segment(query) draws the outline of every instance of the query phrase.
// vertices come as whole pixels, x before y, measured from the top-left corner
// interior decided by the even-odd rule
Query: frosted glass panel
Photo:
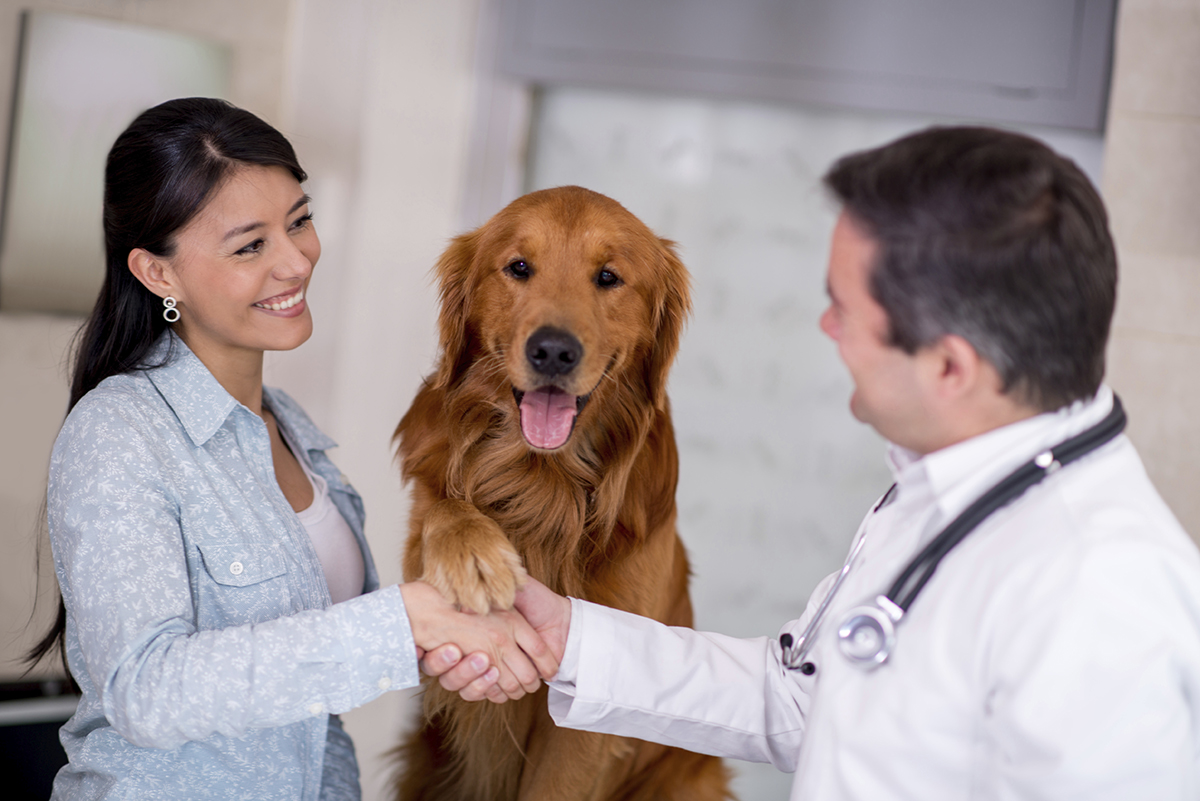
[[[85,313],[92,309],[103,277],[104,255],[101,221],[104,162],[114,139],[140,111],[170,98],[188,96],[226,96],[229,90],[230,54],[223,45],[173,33],[111,21],[57,13],[27,12],[23,18],[22,57],[6,190],[0,268],[0,310]]]
[[[695,309],[669,386],[680,455],[679,528],[695,569],[692,587],[698,627],[740,636],[775,636],[783,623],[800,615],[815,583],[842,564],[850,540],[870,503],[890,485],[882,440],[848,413],[851,384],[833,345],[817,328],[825,302],[825,267],[836,210],[820,188],[820,178],[836,158],[946,119],[557,87],[541,94],[534,123],[528,189],[577,183],[615,198],[661,235],[676,240],[693,278]],[[1100,135],[1044,129],[1027,130],[1071,157],[1097,182],[1103,146]],[[786,798],[791,779],[771,767],[735,763],[742,799]]]

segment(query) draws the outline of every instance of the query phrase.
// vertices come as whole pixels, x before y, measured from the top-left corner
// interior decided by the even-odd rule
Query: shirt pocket
[[[221,543],[217,544],[197,544],[208,576],[218,584],[230,587],[247,587],[285,574],[286,569],[280,554],[274,546],[252,543]]]
[[[283,550],[270,543],[197,543],[200,564],[194,576],[195,623],[199,630],[217,629],[229,626],[260,623],[297,611],[291,587],[292,580]]]

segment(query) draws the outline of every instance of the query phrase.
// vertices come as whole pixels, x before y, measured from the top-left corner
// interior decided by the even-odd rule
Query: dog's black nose
[[[566,331],[548,326],[543,326],[535,331],[526,342],[525,350],[527,359],[535,371],[547,377],[553,377],[569,373],[576,367],[582,354],[582,346],[578,339]]]

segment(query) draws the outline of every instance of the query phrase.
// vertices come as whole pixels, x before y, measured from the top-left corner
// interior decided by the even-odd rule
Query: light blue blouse
[[[296,403],[281,391],[264,388],[264,401],[315,473],[320,474],[362,548],[366,573],[364,595],[332,606],[316,551],[275,480],[265,422],[229,395],[185,344],[169,332],[158,341],[148,363],[162,366],[108,378],[79,402],[66,419],[52,453],[48,493],[48,519],[56,569],[67,611],[66,640],[69,665],[82,690],[82,701],[59,735],[71,762],[54,780],[55,799],[340,799],[360,796],[353,747],[336,716],[388,691],[416,685],[419,676],[411,630],[398,586],[382,589],[364,536],[362,500],[324,453],[336,444],[316,428]]]

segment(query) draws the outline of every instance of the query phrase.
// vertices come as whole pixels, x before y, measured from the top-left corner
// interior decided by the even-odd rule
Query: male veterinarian
[[[983,128],[932,129],[838,161],[824,180],[843,206],[833,234],[827,282],[831,304],[820,320],[854,380],[851,412],[890,441],[887,458],[896,482],[867,515],[842,571],[819,584],[802,616],[784,627],[779,639],[744,640],[678,629],[582,601],[563,599],[531,581],[517,605],[554,648],[566,648],[548,703],[559,725],[638,737],[795,771],[792,799],[1130,799],[1200,799],[1200,554],[1153,488],[1123,427],[1121,404],[1101,381],[1116,284],[1115,258],[1102,202],[1076,166],[1030,138]],[[495,691],[463,666],[442,675],[443,684],[475,700]]]

